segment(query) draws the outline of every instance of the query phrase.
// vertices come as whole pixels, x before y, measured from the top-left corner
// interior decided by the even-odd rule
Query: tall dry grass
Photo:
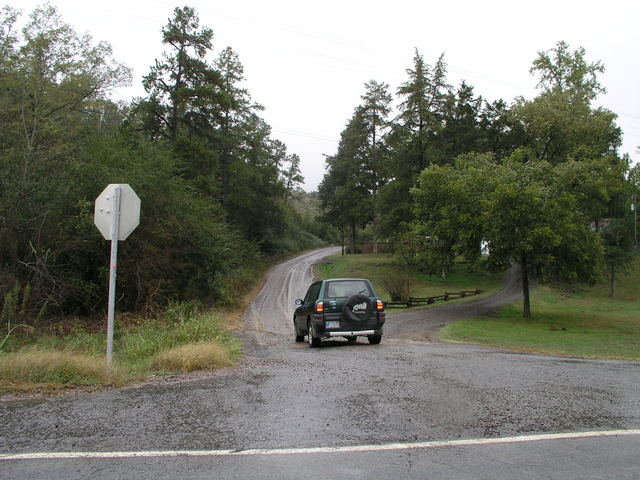
[[[52,384],[65,386],[82,385],[119,384],[121,381],[121,377],[117,370],[108,371],[104,357],[95,356],[49,349],[32,348],[0,356],[0,381],[3,385],[34,384]]]
[[[161,352],[154,358],[151,368],[161,370],[178,371],[189,372],[199,370],[211,370],[216,368],[227,367],[233,365],[233,357],[228,348],[214,341],[215,342],[202,342],[183,345]]]
[[[111,374],[107,371],[105,358],[106,344],[106,333],[102,331],[96,333],[78,326],[63,334],[55,331],[41,331],[29,336],[13,336],[6,346],[8,351],[0,353],[0,392],[20,390],[55,390],[72,386],[119,385],[142,378],[151,373],[183,372],[202,369],[209,370],[233,365],[234,360],[240,355],[240,344],[230,331],[222,326],[217,314],[205,311],[197,302],[171,303],[162,314],[130,325],[123,325],[116,320],[116,333],[114,341],[114,367]]]

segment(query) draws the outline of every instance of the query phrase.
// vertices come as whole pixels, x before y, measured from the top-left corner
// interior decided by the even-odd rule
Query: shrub
[[[409,298],[411,287],[411,281],[409,276],[405,274],[398,274],[394,273],[394,274],[382,278],[382,284],[391,297],[391,301],[401,301]]]

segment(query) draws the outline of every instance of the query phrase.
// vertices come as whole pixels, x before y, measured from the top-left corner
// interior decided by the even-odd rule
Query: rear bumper
[[[376,334],[376,330],[362,330],[358,331],[331,331],[327,332],[329,336],[329,337],[340,336],[359,336],[372,335]]]
[[[339,313],[335,314],[314,315],[312,319],[314,327],[315,336],[319,338],[377,335],[382,335],[385,318],[384,312],[379,312],[376,316],[368,321],[358,323],[350,322],[346,322]],[[327,328],[325,323],[329,321],[340,321],[341,325],[336,328]]]

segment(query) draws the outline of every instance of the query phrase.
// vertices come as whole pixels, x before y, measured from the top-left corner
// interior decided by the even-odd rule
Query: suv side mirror
[[[303,304],[303,300],[301,299],[296,299],[295,301],[295,305],[298,305],[299,306]]]

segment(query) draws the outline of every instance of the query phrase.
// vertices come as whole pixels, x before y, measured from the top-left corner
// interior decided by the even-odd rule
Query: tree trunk
[[[378,232],[379,228],[380,218],[379,214],[377,212],[374,214],[373,227],[373,235],[374,233],[373,242],[372,253],[377,254],[379,249],[378,244]]]
[[[177,138],[179,109],[177,94],[183,86],[182,84],[183,68],[183,64],[182,64],[184,52],[184,45],[181,45],[176,56],[178,64],[177,67],[176,79],[172,89],[169,93],[171,101],[171,112],[170,137],[174,144]]]
[[[356,225],[355,218],[351,218],[351,231],[352,243],[351,247],[352,249],[351,253],[354,254],[356,253]]]
[[[222,204],[225,209],[228,205],[229,179],[229,158],[225,149],[222,153],[221,158],[222,188]]]
[[[344,256],[345,254],[345,248],[344,231],[344,226],[345,225],[341,224],[341,255]]]
[[[521,257],[521,269],[522,279],[523,301],[523,318],[530,318],[531,316],[530,300],[529,283],[529,276],[527,259],[526,254],[523,253]]]
[[[612,298],[615,297],[616,293],[616,269],[613,265],[610,271],[611,276],[610,283],[610,295]]]
[[[224,146],[221,153],[220,162],[222,182],[222,204],[225,209],[228,205],[229,183],[229,175],[230,153],[228,147]],[[222,129],[224,136],[229,136],[230,126],[229,112],[225,110],[224,120]]]

